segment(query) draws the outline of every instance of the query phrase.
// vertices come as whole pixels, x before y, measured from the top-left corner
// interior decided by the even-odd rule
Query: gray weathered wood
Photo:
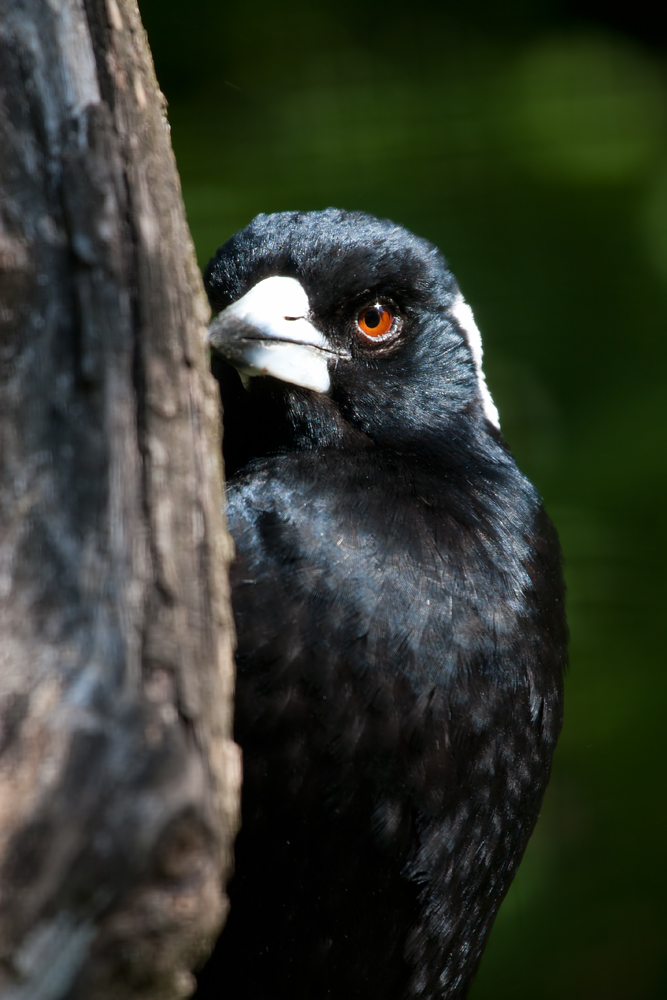
[[[217,392],[206,370],[204,335],[208,312],[188,230],[164,110],[134,0],[0,0],[0,996],[9,1000],[87,1000],[186,997],[194,985],[189,969],[210,944],[225,913],[223,878],[228,869],[237,813],[239,758],[231,738],[232,642],[226,575],[231,548],[223,525]]]

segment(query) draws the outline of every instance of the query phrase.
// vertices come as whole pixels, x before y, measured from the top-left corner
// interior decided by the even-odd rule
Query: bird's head
[[[260,216],[221,247],[208,266],[205,277],[208,296],[217,315],[210,327],[209,342],[216,353],[239,374],[233,386],[227,378],[231,409],[235,401],[245,408],[245,431],[252,436],[248,414],[254,408],[254,426],[263,422],[267,439],[293,434],[302,443],[332,443],[349,433],[400,448],[427,447],[450,434],[492,432],[498,427],[498,414],[484,381],[480,333],[443,257],[434,246],[393,223],[362,213],[330,209],[316,212],[289,212]]]

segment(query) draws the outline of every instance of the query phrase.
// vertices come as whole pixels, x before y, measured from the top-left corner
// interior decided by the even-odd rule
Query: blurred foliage
[[[593,0],[584,4],[512,0],[502,5],[454,0],[407,5],[390,0],[234,4],[211,0],[143,0],[141,7],[164,88],[192,231],[202,265],[222,241],[259,211],[334,206],[363,209],[392,218],[437,243],[446,253],[485,335],[485,364],[505,432],[520,465],[540,488],[561,534],[566,560],[572,638],[566,721],[544,810],[524,863],[497,920],[473,993],[473,1000],[657,1000],[667,997],[666,839],[664,718],[667,689],[664,653],[666,432],[665,395],[667,288],[667,35],[659,7],[638,3],[617,11]]]

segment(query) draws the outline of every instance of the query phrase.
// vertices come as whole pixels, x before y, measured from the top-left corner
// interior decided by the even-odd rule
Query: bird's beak
[[[208,343],[245,377],[269,375],[287,382],[323,393],[329,392],[330,380],[327,361],[337,356],[324,336],[308,320],[310,309],[308,297],[300,282],[294,278],[274,276],[261,281],[240,299],[223,310],[209,326]]]

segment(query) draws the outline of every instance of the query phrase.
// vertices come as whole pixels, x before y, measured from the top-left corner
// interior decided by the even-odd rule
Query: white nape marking
[[[330,389],[330,381],[325,350],[331,355],[331,349],[325,338],[307,319],[310,310],[309,297],[298,280],[290,277],[273,276],[262,280],[240,299],[223,310],[214,323],[224,324],[226,320],[237,320],[266,336],[267,340],[246,341],[243,364],[233,362],[242,376],[270,375],[285,381],[324,393]]]
[[[500,429],[499,415],[488,388],[482,366],[483,351],[481,334],[476,324],[472,310],[459,292],[451,309],[453,316],[461,328],[468,342],[475,365],[479,389],[482,399],[484,412],[488,420],[496,427]]]

